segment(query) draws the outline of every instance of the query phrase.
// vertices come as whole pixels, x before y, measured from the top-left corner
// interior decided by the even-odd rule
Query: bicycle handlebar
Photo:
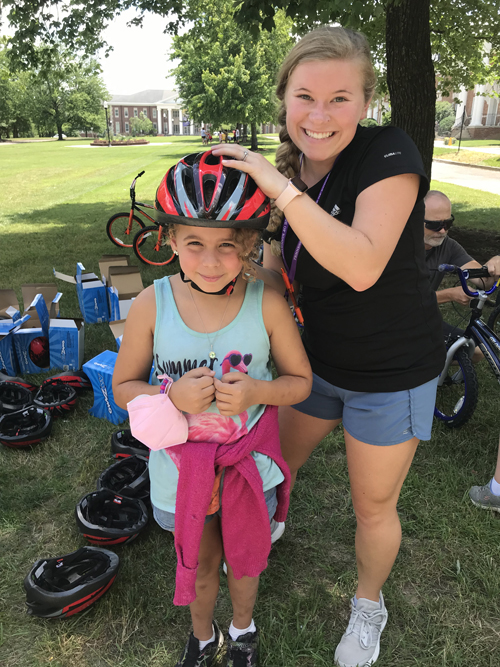
[[[478,297],[480,292],[470,290],[466,282],[468,279],[481,278],[489,278],[490,276],[488,269],[484,266],[478,269],[474,268],[466,269],[462,269],[458,266],[446,264],[441,264],[437,269],[441,272],[453,273],[458,275],[462,288],[467,295],[471,297]],[[489,290],[483,292],[487,295],[493,293],[497,288],[497,283],[495,283]]]
[[[130,195],[132,202],[133,206],[134,205],[135,199],[135,186],[137,179],[141,177],[145,172],[145,170],[142,170],[134,179],[130,187]]]

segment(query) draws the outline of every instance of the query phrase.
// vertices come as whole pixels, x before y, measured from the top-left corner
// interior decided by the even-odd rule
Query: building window
[[[157,123],[153,123],[153,127],[156,132],[157,130]]]
[[[157,117],[157,110],[155,107],[152,111],[152,116],[155,120]]]
[[[127,121],[125,124],[125,132],[128,133],[129,133],[129,124]]]
[[[148,115],[147,113],[147,108],[143,108],[143,112],[144,116],[148,117],[146,116]]]
[[[179,135],[180,133],[180,128],[179,124],[175,124],[175,122],[173,126],[173,131],[174,135]]]
[[[124,117],[127,118],[129,117],[129,113],[128,108],[124,108]]]
[[[116,134],[119,134],[120,132],[120,124],[121,123],[117,122],[115,124],[115,130]]]
[[[178,109],[174,109],[172,112],[172,118],[178,120],[179,118],[179,111]]]
[[[119,110],[116,106],[114,109],[114,113],[116,119],[117,118],[119,117]]]
[[[134,117],[138,117],[138,109],[136,108],[134,108]]]

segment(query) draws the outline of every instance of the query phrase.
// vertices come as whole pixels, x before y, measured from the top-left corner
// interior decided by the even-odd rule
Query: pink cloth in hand
[[[132,435],[152,450],[158,450],[185,443],[188,437],[188,423],[184,414],[176,408],[170,399],[167,393],[141,397],[135,399],[127,404]]]

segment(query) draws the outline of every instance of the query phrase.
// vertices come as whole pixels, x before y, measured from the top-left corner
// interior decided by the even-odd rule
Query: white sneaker
[[[347,629],[335,651],[335,664],[339,667],[367,667],[375,663],[380,653],[380,636],[386,624],[388,615],[381,592],[379,603],[363,598],[358,599],[357,604],[354,606],[354,597],[351,601],[351,615]]]

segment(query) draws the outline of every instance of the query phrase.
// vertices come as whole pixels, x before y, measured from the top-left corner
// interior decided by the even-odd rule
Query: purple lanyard
[[[295,249],[290,267],[287,266],[285,258],[284,248],[286,236],[289,226],[289,224],[286,218],[284,218],[281,239],[281,248],[282,260],[290,282],[293,282],[295,277],[298,257],[302,244],[300,239]],[[325,179],[315,203],[318,204],[331,173],[330,171]],[[340,152],[332,166],[332,170],[340,155]],[[302,153],[300,160],[300,168],[302,165],[303,155]],[[300,176],[300,170],[298,175]]]

